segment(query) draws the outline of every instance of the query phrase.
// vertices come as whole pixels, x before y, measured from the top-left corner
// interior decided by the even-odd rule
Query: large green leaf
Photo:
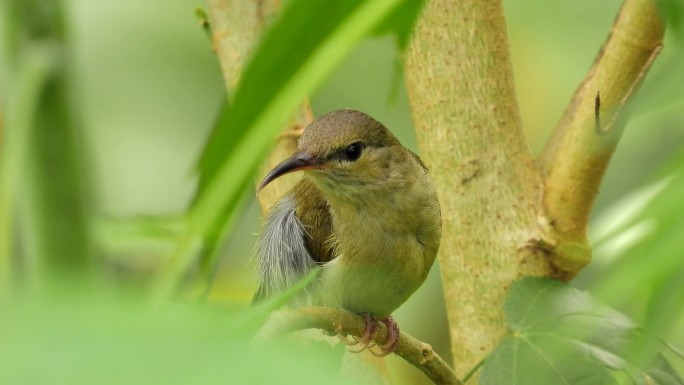
[[[627,317],[592,298],[590,294],[573,288],[565,283],[544,278],[525,278],[512,285],[505,307],[506,319],[511,332],[485,361],[480,379],[482,384],[620,384],[618,377],[625,376],[633,383],[670,384],[684,384],[662,356],[653,354],[644,355],[649,361],[636,360],[631,350],[640,338],[640,331]]]
[[[340,363],[339,353],[331,351],[330,347],[310,344],[304,349],[284,341],[257,345],[249,340],[255,328],[261,324],[263,311],[283,299],[277,299],[262,307],[247,308],[223,304],[220,308],[187,304],[178,304],[153,313],[141,303],[121,294],[77,285],[68,289],[51,285],[44,296],[36,297],[24,296],[21,301],[3,304],[0,313],[0,384],[67,384],[71,385],[116,384],[167,385],[184,384],[301,384],[342,383],[337,377]]]

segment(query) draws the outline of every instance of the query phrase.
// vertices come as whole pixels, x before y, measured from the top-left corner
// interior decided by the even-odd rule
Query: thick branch
[[[509,284],[523,275],[552,275],[552,269],[542,254],[524,245],[541,236],[538,223],[541,197],[541,179],[523,133],[515,93],[503,9],[500,0],[430,0],[427,4],[417,25],[406,59],[406,78],[421,154],[429,169],[439,195],[443,219],[443,234],[439,256],[450,328],[454,367],[461,377],[480,362],[498,343],[507,330],[504,320],[503,306]]]
[[[361,336],[365,328],[365,322],[362,316],[343,310],[319,307],[305,307],[278,311],[272,314],[269,320],[259,333],[257,339],[270,339],[285,334],[305,329],[316,328],[334,334]],[[405,333],[401,332],[395,353],[423,372],[436,384],[461,384],[453,371],[443,359],[435,353],[430,345],[419,341]],[[384,324],[380,323],[373,340],[378,344],[384,343],[387,337],[387,330]]]
[[[628,116],[627,105],[661,48],[664,31],[664,27],[653,0],[626,0],[615,21],[609,36],[593,65],[576,91],[557,127],[540,157],[539,162],[545,176],[545,189],[544,204],[547,216],[555,234],[552,245],[555,264],[564,270],[573,273],[579,271],[591,258],[586,232],[590,214],[601,180],[625,126]],[[600,91],[600,127],[596,127],[594,112],[595,97]]]

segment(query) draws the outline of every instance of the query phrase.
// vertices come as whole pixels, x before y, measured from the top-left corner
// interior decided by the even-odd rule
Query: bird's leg
[[[399,327],[395,320],[390,316],[389,316],[380,321],[386,325],[388,332],[386,341],[383,345],[378,345],[382,353],[376,353],[371,350],[371,353],[379,357],[383,357],[395,351],[397,346],[397,342],[400,334]]]
[[[374,346],[373,338],[377,327],[377,321],[369,314],[364,314],[365,326],[364,332],[360,338],[355,340],[357,341],[352,345],[360,344],[360,348],[355,350],[348,350],[353,353],[358,353],[366,349]]]

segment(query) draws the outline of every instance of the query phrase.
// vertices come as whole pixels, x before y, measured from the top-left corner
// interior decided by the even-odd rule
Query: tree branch
[[[539,159],[545,181],[544,209],[552,229],[551,242],[545,245],[551,249],[554,264],[573,275],[591,260],[591,253],[586,234],[590,214],[600,183],[628,119],[628,103],[661,49],[664,31],[664,27],[654,0],[626,0],[615,21],[610,34],[593,65],[577,89]],[[596,96],[600,92],[600,120],[595,118]]]
[[[348,311],[321,307],[303,307],[278,311],[273,313],[266,324],[262,328],[257,336],[257,340],[268,340],[278,336],[305,329],[317,328],[333,334],[361,336],[365,329],[365,322],[363,317]],[[461,381],[457,379],[455,373],[441,357],[435,353],[430,345],[417,340],[406,333],[401,332],[395,353],[423,372],[436,384],[447,384],[460,385]],[[387,329],[384,324],[379,323],[378,328],[373,340],[379,344],[384,343],[387,337]]]
[[[542,252],[525,246],[530,240],[542,237],[539,224],[542,180],[523,133],[514,87],[503,8],[500,0],[430,0],[416,26],[414,36],[406,56],[406,80],[421,154],[429,169],[439,195],[443,220],[442,238],[439,255],[456,373],[461,377],[480,362],[496,346],[507,331],[504,320],[503,307],[509,285],[521,276],[534,275],[553,275],[553,270]]]

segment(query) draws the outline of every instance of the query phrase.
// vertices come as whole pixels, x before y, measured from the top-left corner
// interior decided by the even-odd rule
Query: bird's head
[[[387,181],[401,179],[401,170],[396,169],[400,159],[406,154],[395,136],[380,123],[364,113],[347,109],[328,113],[318,118],[306,127],[299,141],[297,152],[274,168],[264,179],[259,188],[260,190],[277,178],[288,173],[304,170],[321,190],[331,195],[353,195],[383,188]]]

